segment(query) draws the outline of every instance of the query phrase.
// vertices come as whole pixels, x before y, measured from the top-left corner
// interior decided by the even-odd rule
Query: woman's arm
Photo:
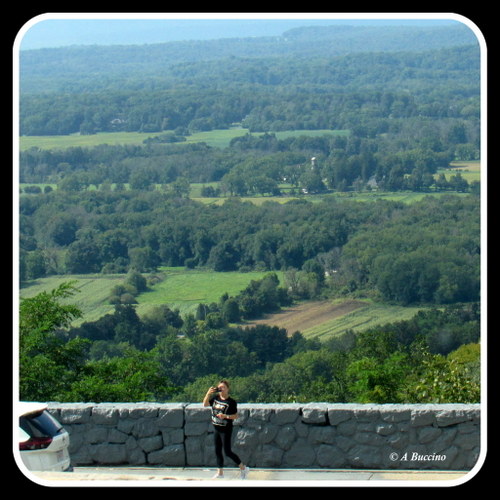
[[[210,395],[217,391],[215,389],[211,387],[207,392],[203,400],[203,406],[205,407],[210,406]]]

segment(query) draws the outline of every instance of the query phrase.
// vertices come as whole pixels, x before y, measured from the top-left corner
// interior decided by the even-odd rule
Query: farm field
[[[225,292],[232,296],[236,295],[248,285],[251,281],[263,278],[269,272],[219,272],[199,270],[187,270],[182,267],[169,267],[167,268],[160,268],[160,272],[165,273],[165,279],[153,286],[150,290],[139,295],[137,299],[139,303],[138,312],[144,312],[151,307],[162,304],[167,304],[173,309],[178,309],[182,315],[190,312],[194,312],[199,303],[216,303]],[[278,278],[282,279],[282,273],[276,272]]]
[[[181,268],[160,268],[159,272],[165,275],[164,280],[152,286],[150,290],[141,294],[137,298],[137,312],[140,316],[155,306],[166,303],[171,309],[178,309],[182,315],[195,310],[199,303],[205,303],[218,302],[221,296],[226,292],[230,295],[235,295],[247,286],[251,280],[261,279],[267,272],[250,272],[246,273],[234,272],[219,273],[211,271],[189,270]],[[76,280],[75,286],[80,291],[65,301],[77,304],[83,312],[83,317],[74,324],[86,321],[94,321],[103,315],[114,312],[114,306],[108,303],[108,299],[114,286],[124,281],[126,274],[91,274],[87,275],[64,275],[41,278],[24,284],[20,290],[20,297],[26,299],[44,291],[49,292],[64,282]],[[281,278],[281,273],[277,272],[278,277]]]
[[[378,191],[376,192],[358,192],[319,194],[311,194],[304,196],[249,196],[241,197],[241,201],[250,202],[256,205],[261,205],[267,202],[275,202],[284,204],[291,200],[304,199],[311,202],[319,202],[324,199],[333,197],[342,200],[349,200],[363,202],[374,202],[378,200],[394,201],[398,202],[407,203],[417,202],[428,196],[439,197],[448,195],[450,192],[411,192],[407,191],[393,192],[388,192]],[[205,197],[197,196],[193,191],[189,198],[208,205],[222,205],[228,197]],[[452,192],[456,196],[467,196],[467,193]]]
[[[379,324],[408,319],[422,308],[395,306],[359,299],[339,299],[303,302],[261,319],[243,323],[244,326],[267,324],[287,329],[289,335],[299,330],[305,337],[323,340],[341,333],[348,329],[363,330]],[[159,270],[165,278],[137,297],[137,313],[141,316],[153,307],[166,303],[170,308],[179,310],[181,314],[194,313],[199,303],[207,303],[218,302],[223,293],[235,296],[253,280],[261,279],[267,272],[218,272],[198,270],[187,270],[182,267],[164,267]],[[126,274],[63,275],[41,278],[25,284],[20,290],[20,298],[31,297],[43,291],[50,291],[66,281],[76,280],[75,286],[80,291],[65,301],[78,304],[84,316],[74,322],[75,326],[86,321],[94,321],[104,315],[114,312],[114,306],[108,303],[108,299],[114,286],[124,281]],[[282,280],[282,273],[277,272],[278,278]]]
[[[93,147],[101,144],[116,145],[141,145],[145,139],[163,134],[169,131],[151,133],[131,132],[105,132],[89,135],[76,134],[51,136],[20,136],[19,141],[20,152],[34,147],[45,149],[63,149],[71,147]],[[239,127],[235,128],[198,132],[186,137],[186,141],[176,144],[184,144],[204,142],[213,147],[224,148],[229,146],[230,141],[234,138],[246,135],[250,130]],[[276,137],[280,139],[305,135],[314,137],[326,134],[339,135],[349,135],[349,130],[294,130],[290,131],[275,132]],[[255,135],[262,135],[262,133],[256,133]]]
[[[330,301],[332,300],[304,302],[275,314],[269,315],[262,319],[256,320],[247,325],[265,324],[272,325],[287,329],[289,334],[299,331],[307,338],[317,338],[323,341],[332,336],[338,335],[349,329],[361,331],[381,324],[409,319],[422,308],[416,307],[406,307],[375,303],[369,300],[348,299]]]
[[[480,161],[456,161],[450,163],[450,169],[443,170],[439,170],[437,174],[443,173],[448,181],[452,176],[458,173],[469,183],[473,181],[480,182],[481,178],[481,168]]]
[[[80,291],[70,297],[61,301],[63,303],[74,303],[82,310],[83,316],[81,319],[74,322],[75,325],[85,321],[94,321],[106,314],[113,312],[114,306],[108,303],[108,298],[113,287],[123,281],[126,275],[122,274],[110,274],[106,275],[94,274],[86,275],[59,275],[41,278],[23,284],[20,290],[20,298],[27,298],[32,297],[42,292],[49,292],[57,287],[64,282],[75,280],[75,287]]]

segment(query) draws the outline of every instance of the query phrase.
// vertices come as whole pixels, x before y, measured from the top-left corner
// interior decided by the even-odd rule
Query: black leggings
[[[235,462],[236,465],[241,465],[241,460],[231,449],[232,426],[222,427],[224,426],[214,426],[214,439],[215,449],[217,460],[217,464],[218,468],[223,468],[224,462],[223,458],[222,449],[224,449],[224,453]]]

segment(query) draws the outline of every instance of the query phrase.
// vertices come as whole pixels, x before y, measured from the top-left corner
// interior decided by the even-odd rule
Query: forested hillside
[[[70,274],[104,272],[126,272],[130,267],[142,272],[152,272],[159,266],[205,266],[217,271],[261,269],[273,270],[308,269],[309,261],[320,263],[319,276],[335,269],[335,278],[328,284],[338,293],[360,289],[375,290],[385,299],[404,304],[417,303],[450,303],[479,300],[479,207],[477,198],[426,199],[410,206],[396,203],[361,204],[356,202],[337,202],[333,199],[313,204],[305,201],[266,204],[261,206],[230,199],[223,205],[207,206],[156,192],[132,192],[121,193],[53,193],[22,199],[21,279],[27,279],[46,274]]]
[[[463,47],[421,52],[363,53],[332,57],[320,56],[304,59],[287,56],[276,59],[236,58],[172,65],[163,78],[137,76],[121,76],[102,70],[94,76],[88,88],[82,86],[82,80],[73,75],[63,88],[50,92],[51,83],[36,93],[22,93],[20,126],[22,135],[49,135],[119,130],[156,132],[183,127],[193,131],[228,127],[237,122],[254,131],[271,131],[293,129],[347,129],[375,122],[382,133],[388,130],[390,120],[414,117],[432,119],[461,118],[478,118],[479,107],[478,46]],[[60,82],[51,73],[50,77],[31,78],[36,82],[45,80]],[[95,84],[102,79],[103,85]]]

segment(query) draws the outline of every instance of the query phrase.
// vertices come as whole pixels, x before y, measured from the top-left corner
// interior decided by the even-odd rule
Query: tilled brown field
[[[247,323],[248,326],[263,324],[275,326],[287,329],[289,336],[297,331],[303,331],[329,320],[331,320],[349,313],[361,307],[367,306],[365,302],[354,300],[347,300],[343,302],[335,304],[330,301],[316,301],[304,303],[283,310],[274,314],[267,315],[263,318]]]

